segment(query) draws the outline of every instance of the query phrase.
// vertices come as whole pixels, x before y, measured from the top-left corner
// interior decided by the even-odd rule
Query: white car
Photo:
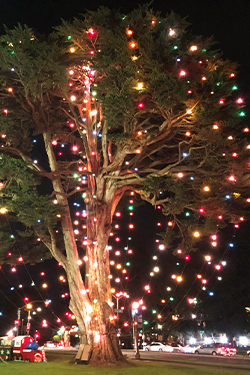
[[[183,346],[179,344],[175,343],[172,343],[171,345],[173,348],[173,352],[174,352],[178,353],[182,351],[181,348],[182,350]]]
[[[188,345],[181,347],[180,350],[181,353],[192,354],[194,354],[200,347],[200,345]]]
[[[57,344],[51,341],[47,341],[44,345],[45,347],[50,348],[56,348],[57,346]]]
[[[147,345],[144,347],[144,351],[159,351],[170,352],[168,353],[173,352],[173,348],[171,346],[162,344],[161,342],[152,342],[151,344]]]

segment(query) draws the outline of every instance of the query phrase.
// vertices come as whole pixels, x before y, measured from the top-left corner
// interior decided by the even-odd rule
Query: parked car
[[[151,344],[147,345],[144,347],[144,351],[160,351],[169,352],[173,352],[173,350],[172,346],[162,344],[161,342],[152,342]]]
[[[172,343],[171,345],[173,349],[173,352],[181,352],[181,349],[184,347],[180,344],[176,343]]]
[[[249,357],[250,359],[250,349],[249,351],[248,349],[247,354]]]
[[[50,348],[56,348],[57,346],[57,344],[51,341],[46,341],[48,342],[45,342],[44,346]]]
[[[197,354],[206,354],[230,356],[236,354],[236,349],[226,344],[215,343],[213,344],[201,345],[200,347],[196,349],[194,353]]]
[[[181,346],[180,351],[181,353],[192,354],[194,354],[198,349],[199,351],[200,345],[187,345],[182,347]]]
[[[235,355],[237,353],[237,349],[229,345],[228,347],[229,349],[229,355]]]

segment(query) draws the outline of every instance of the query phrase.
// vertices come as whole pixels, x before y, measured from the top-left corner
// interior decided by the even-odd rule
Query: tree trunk
[[[83,281],[81,272],[79,266],[78,250],[76,244],[68,202],[59,177],[55,177],[52,182],[58,203],[63,209],[61,220],[61,224],[66,254],[65,258],[61,250],[56,248],[55,239],[53,232],[51,234],[51,244],[50,249],[54,257],[59,261],[62,259],[64,268],[67,276],[70,294],[70,303],[69,307],[75,316],[79,329],[80,338],[82,343],[88,343],[93,345],[93,350],[91,359],[91,363],[96,364],[126,362],[121,352],[112,319],[112,306],[109,275],[110,275],[108,242],[114,210],[121,196],[115,197],[115,187],[110,183],[106,183],[104,179],[90,177],[89,182],[92,192],[85,200],[87,215],[87,240],[88,244],[86,250],[87,258],[85,272],[85,284]],[[57,166],[51,143],[51,135],[48,131],[44,136],[45,145],[50,165],[51,171],[56,172]]]
[[[89,297],[92,304],[93,312],[90,327],[93,340],[93,352],[91,362],[95,364],[106,363],[114,363],[118,361],[125,361],[120,349],[114,325],[110,287],[110,275],[109,258],[108,241],[111,230],[112,214],[112,202],[102,203],[95,199],[85,200],[88,215],[87,220],[87,232],[88,236],[87,255],[88,258],[86,266],[86,280],[85,284],[89,291]]]

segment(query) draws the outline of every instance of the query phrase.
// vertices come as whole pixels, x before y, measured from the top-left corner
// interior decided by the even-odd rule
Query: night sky
[[[163,14],[172,10],[182,16],[186,16],[191,25],[190,29],[195,34],[199,34],[205,37],[214,36],[214,40],[218,42],[218,48],[222,50],[224,57],[239,63],[239,87],[249,106],[250,60],[250,50],[249,46],[250,34],[249,22],[250,18],[250,0],[169,0],[164,2],[157,0],[152,3],[153,10],[161,10]],[[55,320],[57,316],[61,317],[67,309],[67,300],[60,297],[68,288],[54,279],[53,269],[57,269],[56,273],[60,276],[60,271],[55,261],[47,261],[36,266],[27,266],[20,274],[10,275],[9,268],[2,268],[0,275],[0,311],[10,310],[9,316],[0,317],[0,335],[5,334],[7,329],[11,326],[16,316],[15,306],[22,306],[25,293],[29,295],[31,299],[53,299],[49,313],[44,313],[46,318]],[[10,28],[19,23],[26,24],[41,33],[48,33],[52,31],[54,26],[60,24],[60,19],[70,20],[82,13],[87,9],[93,10],[102,5],[112,8],[118,8],[125,13],[135,8],[137,3],[142,5],[145,1],[133,1],[129,0],[118,6],[117,0],[109,1],[49,0],[0,0],[0,21],[1,33],[4,32],[3,24]],[[213,301],[207,297],[203,297],[203,309],[209,308],[212,316],[218,314],[222,329],[231,324],[224,312],[228,307],[228,301],[241,305],[246,303],[245,295],[249,292],[250,284],[248,277],[250,262],[248,224],[246,224],[236,233],[232,232],[230,228],[223,232],[218,258],[226,253],[228,261],[228,269],[225,269],[225,280],[219,287],[214,280],[213,286],[223,297],[216,293]],[[134,250],[134,254],[130,261],[133,265],[133,277],[129,283],[131,298],[138,298],[143,295],[142,286],[146,283],[150,271],[152,255],[155,245],[156,233],[160,231],[156,224],[158,220],[163,221],[161,213],[146,205],[136,207],[133,221],[136,225],[131,240]],[[156,305],[157,300],[164,297],[160,286],[166,287],[169,278],[169,274],[175,270],[178,260],[169,253],[161,257],[166,266],[161,274],[152,282],[156,292],[152,299]],[[36,290],[28,286],[25,291],[9,293],[11,285],[28,284],[39,276],[39,286],[43,281],[42,271],[47,272],[43,279],[58,290],[56,294],[51,290],[46,291]],[[206,249],[206,242],[203,243],[201,253],[197,252],[193,256],[192,263],[186,265],[180,262],[180,267],[185,270],[186,277],[192,279],[192,275],[201,267],[203,254]],[[187,286],[179,286],[178,297],[180,301],[188,296]],[[122,246],[126,246],[127,239],[130,235],[125,228],[120,234]],[[228,244],[231,240],[235,242],[235,248],[229,253]],[[189,283],[190,291],[198,292],[197,286]],[[231,296],[225,293],[227,284],[231,292]],[[232,311],[232,322],[237,320]],[[127,223],[128,216],[120,222]],[[33,324],[38,328],[38,324],[34,318]],[[239,322],[238,330],[242,329]],[[227,324],[222,322],[227,319]]]
[[[250,55],[249,48],[250,29],[249,28],[250,4],[248,0],[169,0],[164,2],[160,0],[154,0],[152,4],[153,9],[162,11],[163,14],[172,10],[184,17],[190,22],[192,31],[205,37],[213,36],[218,43],[218,47],[223,50],[225,57],[238,62],[241,66],[240,71],[247,75],[249,80],[249,59]],[[0,23],[12,28],[16,23],[26,24],[43,33],[51,32],[53,26],[59,25],[62,18],[68,20],[81,14],[87,9],[94,10],[99,6],[107,6],[111,8],[119,9],[125,13],[131,10],[138,4],[144,4],[146,1],[134,1],[128,0],[122,4],[114,0],[99,1],[97,0],[89,1],[69,0],[0,0]]]

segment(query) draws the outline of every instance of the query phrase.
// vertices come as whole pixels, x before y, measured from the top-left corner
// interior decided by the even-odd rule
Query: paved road
[[[180,365],[189,363],[195,364],[194,363],[205,366],[207,362],[211,365],[219,366],[218,365],[223,367],[223,365],[233,367],[238,367],[245,366],[245,369],[250,372],[250,358],[244,357],[237,355],[230,357],[221,356],[203,355],[176,353],[153,352],[149,352],[140,350],[140,360],[145,361],[150,361],[150,360],[171,363],[177,363]],[[61,354],[76,355],[78,349],[70,347],[71,348],[45,348],[46,354],[52,353]],[[135,350],[122,350],[123,354],[129,359],[135,359]]]
[[[140,350],[140,360],[155,360],[171,362],[171,361],[180,363],[183,362],[187,363],[188,362],[197,363],[205,365],[206,363],[218,365],[222,365],[237,366],[235,367],[242,366],[246,366],[250,369],[250,358],[245,358],[237,355],[232,357],[219,356],[191,354],[174,353],[154,352],[148,352]],[[135,352],[132,350],[123,350],[123,354],[130,358],[135,358]]]

